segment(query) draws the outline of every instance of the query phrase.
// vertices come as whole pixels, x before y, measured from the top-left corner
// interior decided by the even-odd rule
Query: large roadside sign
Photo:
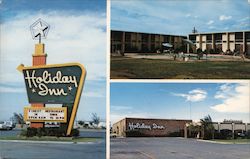
[[[67,127],[67,134],[68,136],[71,132],[78,107],[82,90],[84,83],[86,74],[86,70],[81,64],[77,63],[68,63],[66,64],[61,64],[45,65],[39,66],[25,67],[22,65],[19,66],[18,69],[23,72],[29,103],[60,104],[62,104],[62,106],[67,108],[66,112],[67,112],[62,121],[58,120],[58,122],[65,122],[66,119],[66,124],[64,124],[64,127]],[[30,107],[29,109],[25,108],[26,116],[29,111],[30,116],[25,119],[34,122],[41,122],[41,120],[34,120],[37,116],[39,119],[39,115],[44,117],[43,121],[50,121],[50,115],[45,113],[41,113],[47,111],[43,108],[36,108],[36,112],[41,112],[36,114],[31,115],[33,110]],[[62,113],[56,114],[62,117]],[[56,109],[60,111],[60,107]],[[30,118],[34,117],[34,119]]]

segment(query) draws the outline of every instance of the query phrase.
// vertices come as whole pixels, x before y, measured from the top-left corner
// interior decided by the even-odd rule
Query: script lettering
[[[52,74],[46,70],[42,73],[42,76],[36,76],[36,70],[33,70],[30,74],[30,71],[26,70],[25,73],[25,81],[26,79],[28,83],[28,87],[32,90],[33,93],[37,92],[39,94],[37,95],[43,96],[50,95],[59,96],[64,95],[62,96],[67,96],[68,94],[69,93],[65,92],[64,88],[49,88],[47,84],[73,84],[76,89],[78,86],[76,76],[63,75],[61,71],[57,71],[54,77]],[[70,89],[69,89],[71,92],[72,87],[70,86],[69,85]]]

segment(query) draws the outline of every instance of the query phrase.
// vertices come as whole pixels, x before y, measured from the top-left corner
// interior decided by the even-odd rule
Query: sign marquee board
[[[67,135],[70,135],[78,107],[83,86],[86,74],[86,70],[81,64],[77,63],[66,63],[68,64],[63,64],[45,65],[39,66],[25,67],[22,65],[19,66],[18,69],[23,72],[29,103],[33,103],[56,104],[63,104],[63,107],[67,107],[67,118],[65,127],[67,127]],[[40,108],[41,111],[44,111],[44,108]]]
[[[24,110],[24,119],[25,121],[38,122],[63,122],[63,123],[67,122],[67,107],[55,108],[51,107],[47,108],[43,107],[44,108],[34,107],[25,107]]]

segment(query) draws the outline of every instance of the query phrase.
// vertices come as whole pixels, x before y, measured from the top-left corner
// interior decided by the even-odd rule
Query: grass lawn
[[[80,137],[76,138],[68,137],[52,137],[48,136],[40,137],[31,137],[15,136],[10,136],[8,137],[0,137],[0,140],[22,140],[39,141],[53,141],[70,142],[94,142],[99,140],[102,138],[92,138]]]
[[[114,79],[174,79],[250,79],[250,62],[232,61],[233,62],[223,61],[207,61],[209,62],[204,61],[188,62],[167,60],[151,59],[138,59],[122,57],[111,57],[111,78]]]
[[[226,143],[230,143],[229,144],[231,143],[236,144],[245,143],[249,143],[250,145],[250,139],[238,139],[226,140],[222,140],[216,139],[211,141]]]

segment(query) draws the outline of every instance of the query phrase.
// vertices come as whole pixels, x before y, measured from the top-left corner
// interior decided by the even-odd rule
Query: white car
[[[10,121],[0,121],[0,130],[12,130],[13,128],[13,123]]]

